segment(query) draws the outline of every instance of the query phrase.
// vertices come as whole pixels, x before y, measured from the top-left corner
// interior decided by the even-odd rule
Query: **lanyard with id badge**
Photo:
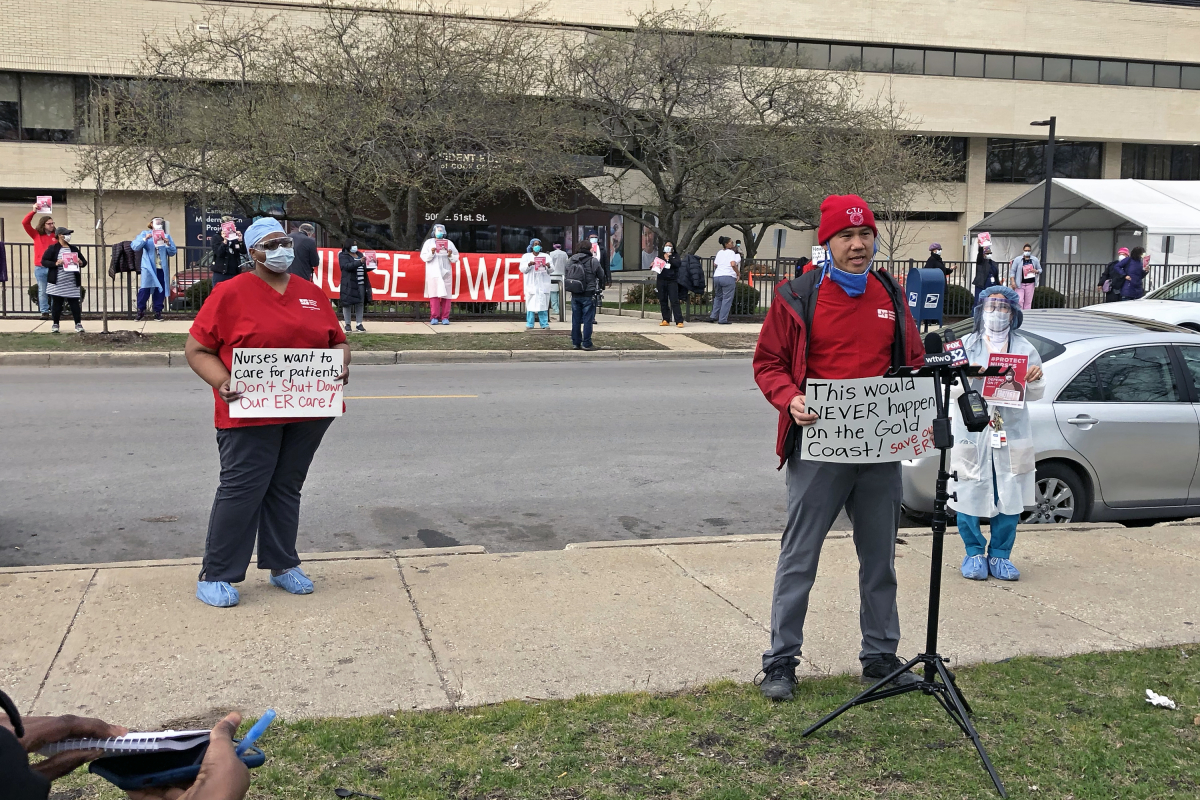
[[[992,429],[991,436],[991,448],[996,449],[1005,447],[1008,443],[1007,432],[1003,427],[1003,422],[998,410],[994,414],[990,424]]]

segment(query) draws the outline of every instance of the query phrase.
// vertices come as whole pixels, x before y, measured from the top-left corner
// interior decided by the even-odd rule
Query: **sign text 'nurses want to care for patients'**
[[[339,349],[262,348],[233,348],[230,374],[230,389],[243,395],[229,404],[230,418],[294,417],[328,417],[341,416],[343,411],[343,386],[339,378],[343,370],[344,353]]]
[[[802,460],[848,463],[894,462],[927,456],[933,451],[932,426],[936,414],[933,379],[928,378],[861,378],[841,380],[808,379],[805,386],[805,404],[808,411],[819,416],[816,422],[802,428],[801,456]]]

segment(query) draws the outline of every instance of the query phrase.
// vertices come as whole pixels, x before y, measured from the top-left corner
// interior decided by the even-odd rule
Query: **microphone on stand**
[[[966,357],[957,358],[953,352],[945,352],[948,345],[953,344],[961,348],[961,343],[956,342],[946,343],[937,332],[929,332],[924,340],[926,366],[943,367],[953,370],[954,377],[961,382],[964,391],[957,401],[967,431],[978,432],[987,427],[990,421],[990,416],[987,405],[979,393],[971,387],[967,371],[961,363]]]

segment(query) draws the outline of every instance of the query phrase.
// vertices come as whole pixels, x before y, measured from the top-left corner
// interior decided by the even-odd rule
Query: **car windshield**
[[[1200,274],[1186,276],[1146,295],[1146,299],[1167,300],[1172,300],[1185,302],[1200,303]]]
[[[1043,363],[1050,361],[1065,351],[1065,346],[1023,329],[1018,332],[1031,343],[1037,351]],[[973,331],[973,322],[972,318],[966,318],[945,328],[953,333],[954,338],[961,339]]]

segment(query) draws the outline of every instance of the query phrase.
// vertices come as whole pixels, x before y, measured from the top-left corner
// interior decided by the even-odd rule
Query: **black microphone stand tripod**
[[[951,388],[959,379],[948,365],[893,369],[889,374],[902,377],[933,377],[935,382],[935,403],[936,415],[933,425],[934,446],[940,451],[932,524],[932,558],[929,591],[926,646],[923,652],[804,731],[802,735],[806,738],[853,707],[916,691],[932,696],[973,743],[1000,796],[1004,799],[1008,796],[970,718],[973,710],[957,686],[953,674],[945,666],[946,658],[937,653],[937,643],[944,536],[946,529],[946,503],[951,497],[947,491],[947,483],[951,476],[947,471],[947,455],[954,443],[949,413]],[[891,681],[919,666],[924,666],[924,681],[886,688]],[[975,377],[1000,373],[999,367],[958,369],[960,375]]]

